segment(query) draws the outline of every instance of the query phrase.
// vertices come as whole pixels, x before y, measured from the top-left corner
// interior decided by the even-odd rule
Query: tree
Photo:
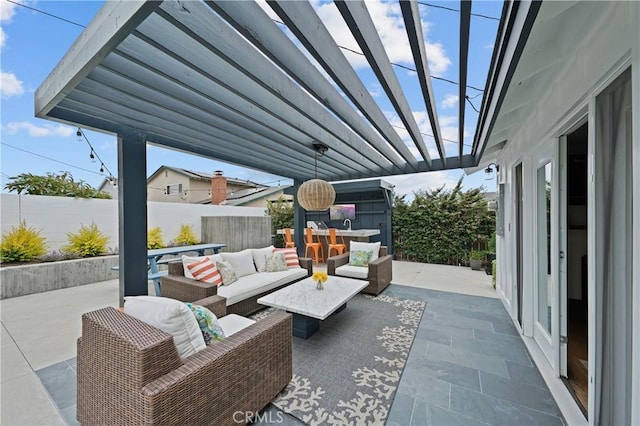
[[[70,172],[62,172],[59,174],[49,173],[45,176],[41,176],[28,173],[23,173],[11,178],[11,182],[5,184],[5,188],[10,192],[16,191],[19,194],[23,193],[31,195],[37,195],[60,196],[82,198],[90,198],[111,199],[111,195],[106,192],[96,190],[87,183],[81,180],[76,182]]]
[[[276,236],[274,244],[278,247],[284,247],[283,239],[283,235],[277,235],[277,230],[280,229],[293,227],[294,210],[293,203],[287,200],[281,195],[276,201],[267,201],[267,210],[264,212],[271,217],[272,227],[272,234]]]

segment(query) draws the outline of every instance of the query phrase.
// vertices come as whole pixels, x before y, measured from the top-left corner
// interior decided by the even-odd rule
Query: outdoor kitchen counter
[[[379,235],[381,230],[377,229],[356,229],[348,230],[344,229],[336,228],[337,234],[341,234],[345,237],[359,237],[368,238],[372,236]],[[313,235],[324,236],[328,236],[330,231],[326,230],[316,230],[312,230]],[[284,229],[280,229],[276,231],[279,234],[284,234]],[[291,229],[292,234],[294,234],[296,230]]]

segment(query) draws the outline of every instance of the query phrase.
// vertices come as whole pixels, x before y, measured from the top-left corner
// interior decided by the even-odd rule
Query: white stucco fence
[[[1,228],[3,234],[24,220],[28,226],[39,231],[46,240],[48,251],[57,250],[68,243],[67,233],[78,231],[81,225],[96,224],[99,230],[109,237],[108,247],[114,249],[119,246],[118,239],[118,200],[80,199],[65,197],[7,194],[0,194]],[[182,224],[191,224],[197,237],[201,237],[201,216],[265,216],[266,208],[171,203],[159,202],[148,202],[148,228],[161,227],[164,244],[176,238]]]

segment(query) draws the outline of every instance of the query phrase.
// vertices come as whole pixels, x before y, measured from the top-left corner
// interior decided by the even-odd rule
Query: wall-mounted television
[[[330,220],[340,221],[344,221],[345,219],[356,220],[356,204],[342,204],[340,205],[334,205],[330,207],[329,212]]]

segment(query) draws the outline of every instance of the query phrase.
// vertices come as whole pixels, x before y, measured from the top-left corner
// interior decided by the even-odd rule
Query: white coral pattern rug
[[[396,314],[397,320],[394,325],[384,326],[378,330],[376,338],[379,345],[381,355],[373,355],[368,365],[376,365],[372,368],[364,366],[353,370],[349,379],[345,376],[343,386],[354,386],[358,388],[351,400],[338,400],[331,408],[322,407],[322,400],[327,397],[326,390],[309,380],[294,373],[292,381],[272,403],[282,410],[310,425],[383,424],[387,416],[425,306],[425,302],[381,295],[376,297],[363,296],[375,303],[388,303],[400,308],[400,313]]]

